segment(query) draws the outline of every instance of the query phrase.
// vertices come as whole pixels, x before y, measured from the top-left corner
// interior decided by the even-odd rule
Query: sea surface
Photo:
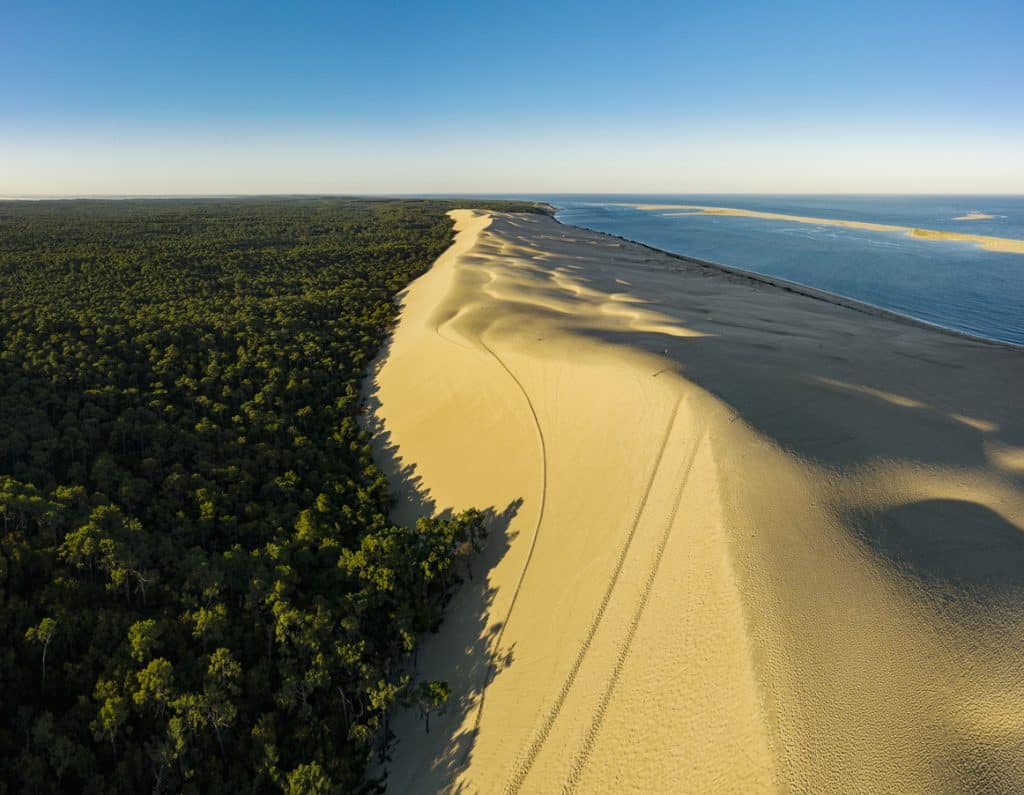
[[[692,214],[680,215],[678,210],[650,211],[621,205],[625,203],[704,205],[794,215],[880,223],[919,228],[1024,239],[1024,196],[767,196],[717,195],[556,195],[522,197],[546,201],[558,208],[557,219],[563,223],[620,236],[673,252],[792,281],[976,336],[1024,345],[1024,255],[987,251],[968,243],[914,239],[903,234],[756,218]],[[991,215],[989,220],[956,221],[956,217],[973,212]]]

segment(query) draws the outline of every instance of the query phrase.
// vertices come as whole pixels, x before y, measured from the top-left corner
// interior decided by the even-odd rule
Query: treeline
[[[462,556],[477,547],[484,531],[479,512],[422,521],[412,530],[388,521],[389,491],[358,422],[360,380],[395,318],[394,294],[430,264],[451,242],[450,201],[278,200],[0,202],[0,570],[0,792],[358,792],[378,788],[366,778],[367,762],[386,740],[386,714],[399,702],[416,702],[429,714],[448,696],[444,683],[410,681],[406,662],[421,634],[437,626]],[[531,210],[531,206],[497,202],[498,209]]]

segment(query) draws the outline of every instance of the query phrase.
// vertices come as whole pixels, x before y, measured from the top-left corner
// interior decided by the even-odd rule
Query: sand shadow
[[[446,611],[444,621],[435,634],[424,641],[422,659],[430,659],[435,669],[418,669],[415,674],[431,679],[440,673],[452,687],[452,697],[442,718],[426,734],[425,725],[410,726],[408,720],[398,742],[413,744],[425,765],[417,766],[414,790],[424,792],[448,790],[470,763],[477,734],[476,720],[484,689],[515,661],[515,644],[499,649],[496,643],[502,627],[501,622],[491,624],[490,609],[497,590],[487,584],[486,573],[505,555],[514,536],[506,530],[522,504],[518,499],[501,512],[488,511],[489,534],[487,546],[478,557],[472,578],[464,581]],[[388,790],[409,791],[411,781],[396,781]]]
[[[457,571],[462,582],[450,592],[440,624],[421,638],[417,651],[405,661],[403,669],[414,681],[438,679],[449,683],[453,693],[442,714],[431,716],[429,730],[416,708],[394,708],[381,739],[374,777],[381,779],[390,792],[450,792],[453,783],[470,762],[476,737],[476,718],[483,691],[491,681],[514,662],[515,647],[498,648],[496,644],[503,625],[492,622],[491,609],[497,590],[489,585],[489,573],[505,557],[517,533],[509,528],[524,503],[521,497],[504,506],[439,505],[412,462],[406,461],[380,417],[378,373],[390,349],[390,342],[383,347],[363,385],[361,425],[368,434],[376,466],[386,475],[392,499],[388,517],[398,524],[411,527],[420,516],[448,518],[470,507],[481,509],[488,532],[483,548],[474,555],[461,557]]]
[[[398,523],[411,525],[419,516],[439,516],[443,518],[451,518],[452,509],[439,513],[437,506],[416,470],[415,464],[405,462],[385,425],[380,412],[381,408],[378,379],[380,370],[386,361],[391,347],[390,336],[379,351],[363,381],[361,399],[361,412],[359,423],[366,433],[375,463],[388,479],[388,491],[392,498],[388,513],[390,518]]]
[[[452,687],[452,695],[443,713],[431,719],[429,733],[425,722],[415,709],[398,707],[394,710],[378,762],[379,772],[389,792],[427,792],[450,791],[452,784],[471,761],[476,735],[476,718],[483,691],[496,676],[513,664],[515,657],[514,645],[504,648],[495,647],[502,624],[491,624],[490,609],[497,591],[488,584],[488,573],[506,554],[516,534],[508,530],[523,501],[517,499],[500,511],[490,508],[483,511],[489,532],[485,547],[472,561],[465,561],[461,570],[462,582],[452,593],[439,626],[422,638],[416,654],[406,661],[405,671],[415,680],[441,679]],[[396,755],[401,758],[400,770],[392,772],[390,763]]]
[[[571,239],[553,236],[548,219],[527,219],[527,230],[506,230],[500,217],[491,226],[492,233],[523,238],[524,245],[543,235],[549,254],[544,264],[547,270],[578,268],[571,278],[604,295],[626,294],[643,302],[643,307],[671,318],[663,330],[602,328],[594,324],[572,323],[572,332],[628,351],[643,350],[673,360],[681,376],[732,406],[736,417],[801,458],[848,471],[888,458],[943,467],[990,469],[994,450],[1004,449],[1024,461],[1024,424],[1018,395],[1024,394],[1024,369],[1021,351],[956,336],[838,304],[827,297],[806,295],[747,276],[633,244],[623,244],[611,265],[604,250],[613,237],[572,227],[553,227],[571,234]],[[1024,466],[1002,466],[1002,474],[1024,486]],[[673,325],[700,335],[684,336],[667,333]],[[548,291],[565,293],[567,303],[576,297],[552,282]]]
[[[863,538],[876,552],[892,562],[901,570],[925,583],[968,590],[980,596],[993,592],[1024,588],[1024,533],[992,510],[975,502],[947,499],[935,499],[901,505],[878,513],[862,514],[851,523],[861,531]]]

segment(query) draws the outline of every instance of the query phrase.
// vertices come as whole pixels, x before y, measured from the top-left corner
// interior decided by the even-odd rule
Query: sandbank
[[[804,216],[712,206],[668,204],[620,203],[617,206],[626,206],[645,211],[684,211],[679,214],[698,214],[755,218],[768,220],[841,227],[879,232],[900,233],[911,237],[937,241],[968,243],[990,251],[1005,253],[1024,254],[1024,239],[998,237],[941,230],[934,230],[879,223]],[[981,214],[970,214],[953,220],[978,220],[992,217]]]

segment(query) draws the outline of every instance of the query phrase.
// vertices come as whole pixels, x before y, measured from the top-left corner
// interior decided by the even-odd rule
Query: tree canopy
[[[5,640],[0,650],[0,790],[99,792],[354,792],[380,787],[366,777],[368,759],[387,740],[386,715],[398,703],[418,703],[426,716],[444,707],[446,684],[413,681],[407,662],[421,634],[438,626],[446,598],[457,581],[456,558],[479,544],[483,517],[473,509],[452,519],[426,518],[410,529],[390,522],[388,483],[375,465],[360,423],[360,381],[396,318],[395,295],[451,243],[450,202],[328,199],[0,202],[0,632]],[[505,202],[499,209],[535,209]]]

